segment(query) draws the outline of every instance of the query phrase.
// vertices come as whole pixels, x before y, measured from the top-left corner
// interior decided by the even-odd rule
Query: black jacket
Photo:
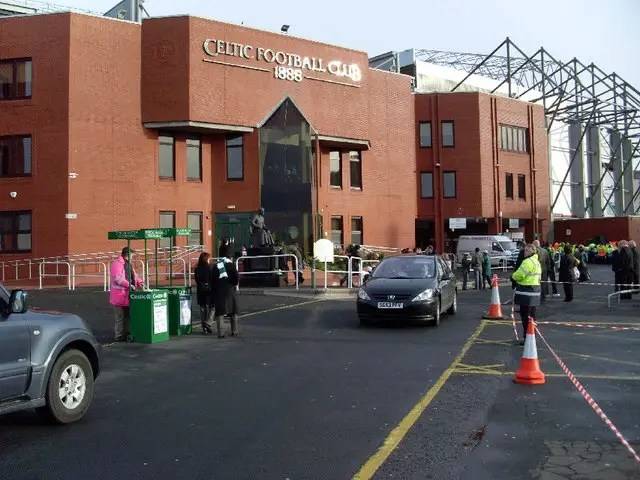
[[[632,255],[633,272],[636,277],[640,274],[640,252],[637,246],[636,247],[630,248]]]
[[[211,273],[213,292],[213,301],[215,308],[215,316],[230,314],[238,314],[236,287],[239,283],[239,276],[237,270],[233,261],[227,261],[219,260],[212,266]]]
[[[623,247],[620,252],[620,262],[621,272],[626,276],[633,275],[634,266],[632,250],[628,247]]]
[[[204,306],[211,305],[212,301],[212,291],[211,266],[207,264],[203,265],[198,265],[195,270],[195,277],[197,297],[197,302],[199,306]]]
[[[578,262],[576,258],[571,254],[564,254],[561,259],[560,263],[559,272],[559,282],[575,282],[575,278],[573,274],[573,268],[577,266]]]

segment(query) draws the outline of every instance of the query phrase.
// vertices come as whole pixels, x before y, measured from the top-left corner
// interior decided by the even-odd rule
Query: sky
[[[379,2],[355,0],[323,0],[311,2],[296,0],[273,1],[249,0],[219,2],[199,0],[145,0],[145,6],[151,16],[190,14],[277,32],[283,24],[290,24],[290,35],[366,51],[371,57],[387,51],[418,48],[476,53],[489,53],[503,41],[507,36],[526,53],[533,54],[541,45],[557,59],[567,61],[576,57],[585,64],[594,63],[607,72],[615,72],[640,90],[640,0],[527,0],[436,0]],[[118,0],[57,0],[53,3],[100,12],[108,11]]]

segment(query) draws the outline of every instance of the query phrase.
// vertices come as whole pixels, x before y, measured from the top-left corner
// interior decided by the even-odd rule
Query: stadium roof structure
[[[543,48],[528,54],[511,40],[507,38],[488,55],[420,49],[414,50],[415,60],[455,69],[467,74],[450,91],[455,92],[474,75],[494,80],[496,86],[489,93],[506,90],[507,95],[512,98],[541,103],[549,120],[547,128],[549,132],[555,121],[567,123],[579,123],[584,126],[579,143],[581,144],[589,127],[596,127],[618,133],[621,139],[631,141],[631,153],[624,158],[622,169],[613,180],[614,184],[601,210],[605,211],[628,169],[634,170],[634,163],[640,155],[640,92],[628,82],[615,73],[608,73],[593,63],[586,64],[575,58],[567,62],[560,61]],[[386,54],[371,59],[371,67],[399,71],[399,56]],[[634,208],[640,193],[640,185],[634,189],[631,200],[619,210],[624,214],[637,214],[640,208]],[[552,204],[553,209],[568,178],[579,149],[576,149]],[[589,186],[591,193],[598,192],[607,174],[611,175],[611,169],[605,168],[597,184]],[[616,158],[624,142],[619,140],[615,145],[611,145],[611,158]],[[593,195],[589,195],[588,203],[592,202]]]

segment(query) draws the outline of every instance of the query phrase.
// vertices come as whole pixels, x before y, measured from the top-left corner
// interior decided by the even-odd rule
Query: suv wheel
[[[92,401],[94,390],[94,378],[91,364],[85,355],[80,350],[70,350],[65,352],[56,360],[49,378],[46,395],[47,405],[38,410],[54,422],[64,424],[71,423],[79,420],[84,416]]]
[[[457,291],[454,291],[453,301],[452,302],[451,306],[447,311],[448,314],[455,315],[457,312]]]

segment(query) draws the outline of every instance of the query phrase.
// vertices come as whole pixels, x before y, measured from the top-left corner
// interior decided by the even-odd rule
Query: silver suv
[[[85,322],[78,316],[56,312],[27,310],[27,294],[22,290],[15,290],[10,293],[0,283],[0,414],[35,408],[41,414],[58,423],[70,423],[82,419],[93,400],[94,384],[99,372],[101,347]]]

